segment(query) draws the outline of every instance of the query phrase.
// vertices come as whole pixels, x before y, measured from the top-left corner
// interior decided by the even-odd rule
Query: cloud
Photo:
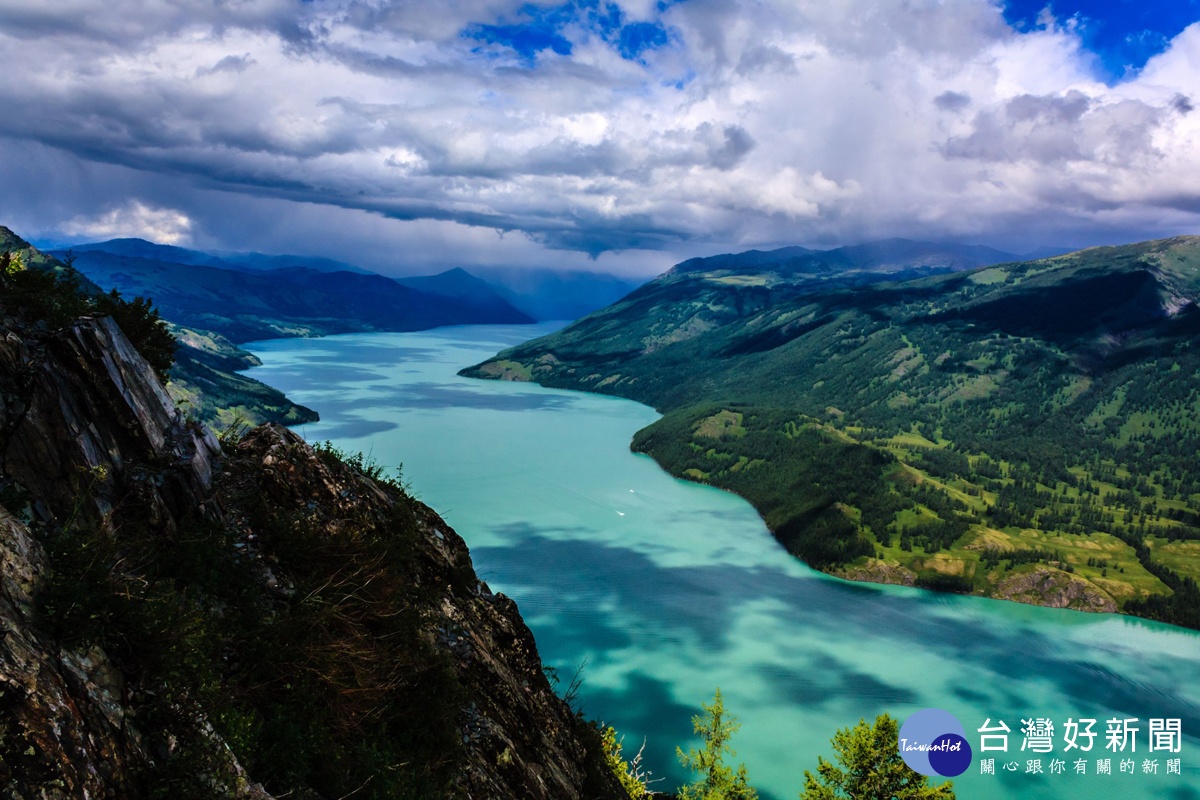
[[[962,110],[970,106],[971,102],[970,96],[964,93],[951,91],[947,90],[938,95],[933,99],[934,105],[943,110],[953,112]]]
[[[192,0],[76,0],[55,4],[0,0],[0,40],[8,69],[0,97],[0,171],[30,173],[17,160],[36,146],[40,164],[97,188],[66,201],[49,197],[70,182],[26,180],[39,229],[53,228],[52,209],[70,208],[58,232],[69,237],[106,228],[233,240],[268,236],[221,213],[234,197],[255,208],[290,209],[320,228],[320,217],[442,249],[431,261],[478,256],[474,236],[429,236],[429,230],[476,230],[489,242],[501,231],[510,257],[548,262],[547,248],[596,256],[615,251],[690,253],[747,245],[840,243],[890,235],[978,240],[1009,247],[1171,233],[1197,227],[1194,176],[1200,174],[1200,116],[1189,113],[1200,90],[1200,24],[1183,30],[1134,77],[1109,85],[1069,19],[1017,32],[991,0],[881,4],[868,0],[715,0],[699,3],[470,0],[431,7],[413,0],[261,0],[216,4]],[[146,216],[177,208],[194,227]],[[109,187],[93,177],[102,172],[123,177]]]
[[[248,53],[240,56],[229,55],[222,58],[211,67],[197,67],[195,73],[196,77],[201,77],[226,72],[242,73],[256,62]]]
[[[95,217],[75,217],[61,225],[61,231],[69,236],[80,236],[95,240],[105,240],[113,238],[141,238],[160,243],[175,245],[190,243],[192,222],[187,215],[173,209],[149,207],[141,202],[134,200],[121,207],[111,209]]]

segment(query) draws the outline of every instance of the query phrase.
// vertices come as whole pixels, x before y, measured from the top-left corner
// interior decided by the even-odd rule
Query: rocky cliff
[[[3,796],[16,798],[295,797],[615,798],[625,796],[603,765],[597,734],[557,697],[545,676],[533,638],[513,602],[476,579],[465,543],[435,513],[369,467],[310,447],[283,427],[263,426],[235,441],[222,441],[178,412],[146,363],[110,318],[84,318],[57,330],[6,309],[0,321],[0,776]]]

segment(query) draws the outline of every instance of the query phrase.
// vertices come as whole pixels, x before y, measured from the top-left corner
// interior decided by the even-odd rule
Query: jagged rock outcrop
[[[104,632],[69,640],[56,639],[54,626],[81,609],[44,611],[44,595],[57,570],[51,543],[86,534],[103,552],[123,609],[135,608],[142,587],[181,619],[216,625],[196,639],[205,643],[240,613],[252,638],[282,630],[302,640],[274,669],[296,671],[295,688],[284,671],[258,683],[236,637],[214,648],[214,663],[201,665],[238,692],[247,709],[267,684],[274,707],[290,702],[286,692],[314,686],[335,699],[330,724],[340,734],[376,717],[388,717],[391,698],[418,691],[427,671],[445,681],[456,733],[435,766],[447,775],[444,796],[494,800],[624,797],[580,722],[547,682],[533,638],[510,599],[492,592],[475,575],[465,543],[431,509],[326,453],[318,453],[285,428],[267,426],[254,430],[226,454],[211,433],[176,411],[149,367],[110,318],[85,319],[57,332],[10,315],[0,319],[0,475],[6,484],[0,522],[0,794],[18,799],[169,797],[183,770],[202,770],[186,784],[211,797],[270,798],[251,755],[243,767],[234,751],[252,752],[245,743],[226,744],[212,707],[198,689],[171,693],[171,675],[193,666],[154,663],[104,645]],[[190,543],[184,531],[203,530],[208,553],[249,581],[235,595],[254,616],[205,590],[205,576],[172,578],[153,557],[183,558]],[[421,668],[410,675],[395,665],[393,620],[407,620]],[[187,760],[180,755],[186,735],[200,740],[203,758]],[[294,548],[297,529],[318,545],[312,557]],[[309,628],[271,624],[294,617],[312,621]],[[323,795],[308,785],[292,795],[317,800]],[[387,724],[411,724],[420,737],[422,718]],[[184,662],[209,650],[181,651]]]
[[[26,526],[0,509],[0,633],[0,735],[3,741],[0,779],[7,796],[15,798],[46,798],[105,797],[126,791],[128,785],[127,762],[147,758],[138,736],[125,736],[120,698],[113,696],[113,681],[90,680],[86,668],[103,660],[101,655],[61,651],[37,634],[32,623],[33,592],[44,569],[44,554]]]
[[[555,695],[546,679],[533,636],[510,598],[493,592],[475,576],[466,544],[431,508],[410,499],[421,544],[417,566],[411,578],[427,587],[439,587],[437,607],[429,609],[429,634],[452,655],[454,666],[468,693],[459,723],[466,758],[454,782],[464,798],[521,798],[525,800],[556,800],[579,797],[587,775],[587,757],[575,733],[575,719],[562,700]],[[277,511],[300,513],[330,533],[340,528],[387,524],[397,498],[359,475],[331,467],[294,433],[276,425],[258,427],[241,441],[228,474],[230,481],[247,480],[249,485],[228,486],[230,494],[250,491],[265,499]]]
[[[64,513],[103,518],[110,514],[116,497],[128,484],[146,480],[151,465],[158,467],[155,485],[142,493],[142,500],[154,507],[156,520],[168,525],[174,509],[213,513],[211,490],[213,462],[219,447],[208,429],[187,422],[145,362],[110,317],[86,318],[66,330],[52,333],[22,326],[12,317],[6,318],[0,343],[0,472],[27,489],[38,519],[51,523]]]
[[[1106,613],[1115,613],[1118,607],[1112,598],[1093,584],[1059,569],[1046,566],[1038,566],[1033,570],[1009,576],[1000,582],[995,591],[994,597],[1056,608],[1070,608],[1078,610]]]

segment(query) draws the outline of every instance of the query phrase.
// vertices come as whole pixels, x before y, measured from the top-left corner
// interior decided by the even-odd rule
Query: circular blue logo
[[[908,766],[920,774],[932,777],[956,777],[966,771],[972,760],[972,750],[965,736],[965,730],[959,721],[949,712],[934,708],[927,708],[916,712],[908,717],[900,728],[898,746],[901,757]]]

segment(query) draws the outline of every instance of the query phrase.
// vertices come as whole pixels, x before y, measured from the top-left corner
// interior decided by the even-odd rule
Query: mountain
[[[269,255],[256,252],[243,253],[235,252],[216,253],[222,260],[236,268],[246,270],[266,271],[280,269],[298,267],[328,272],[357,272],[367,274],[375,274],[363,268],[346,262],[323,257],[294,255]]]
[[[896,238],[822,251],[798,247],[787,247],[769,251],[752,250],[740,253],[690,259],[673,267],[676,272],[710,272],[719,270],[769,272],[785,275],[808,274],[835,274],[842,276],[855,272],[870,273],[933,273],[959,270],[1018,260],[1017,256],[987,247],[945,243],[934,243]]]
[[[73,266],[103,287],[118,289],[123,295],[152,297],[165,318],[186,327],[215,332],[235,342],[284,336],[317,335],[364,331],[399,331],[420,330],[443,325],[482,323],[528,323],[532,319],[500,300],[481,306],[441,294],[420,291],[379,275],[348,272],[324,272],[307,268],[292,268],[251,272],[116,254],[95,250],[85,250],[78,253]]]
[[[167,389],[174,402],[192,416],[222,431],[252,426],[268,422],[292,425],[318,421],[319,415],[311,409],[294,403],[278,390],[241,373],[245,369],[262,364],[258,358],[219,334],[172,325],[170,329],[178,343]]]
[[[369,271],[348,263],[327,258],[295,255],[268,255],[256,252],[208,252],[171,245],[162,245],[138,238],[120,238],[98,242],[72,245],[68,248],[54,248],[54,252],[75,254],[98,251],[114,255],[148,259],[158,261],[196,266],[206,266],[239,271],[264,271],[297,267],[331,272],[346,271],[370,274]]]
[[[555,694],[516,604],[478,580],[464,541],[440,518],[365,458],[312,447],[284,428],[270,425],[220,439],[174,406],[141,349],[149,339],[128,336],[112,316],[72,315],[92,301],[66,276],[33,268],[0,275],[0,548],[0,675],[3,679],[0,766],[6,796],[18,800],[85,797],[270,799],[487,797],[502,800],[627,797],[608,765],[600,731]]]
[[[510,303],[538,321],[563,320],[575,320],[617,301],[639,286],[643,281],[630,280],[604,273],[534,269],[508,269],[481,267],[472,269]]]
[[[195,417],[224,430],[231,426],[269,422],[296,424],[318,420],[316,412],[293,403],[277,390],[237,372],[259,363],[255,357],[218,334],[175,326],[170,329],[177,342],[167,388],[174,400],[184,405]],[[55,257],[41,252],[7,228],[0,225],[0,252],[19,253],[25,265],[35,270],[65,274],[70,269]],[[92,296],[103,295],[103,289],[75,271],[71,278],[78,281],[81,291]],[[150,244],[139,240],[130,240],[135,247]]]
[[[1200,556],[1200,479],[1193,462],[1200,445],[1200,237],[1090,249],[1054,258],[960,270],[961,262],[909,257],[907,246],[842,249],[842,267],[798,249],[687,261],[611,306],[544,338],[508,350],[463,373],[614,394],[652,404],[665,416],[635,436],[633,448],[648,453],[674,474],[738,492],[754,503],[779,540],[799,558],[838,575],[1092,610],[1118,610],[1200,628]]]
[[[196,266],[209,266],[227,269],[238,269],[236,264],[204,252],[176,246],[159,244],[138,238],[120,238],[100,242],[79,244],[63,249],[52,251],[62,257],[69,253],[77,257],[84,253],[100,253]]]
[[[451,298],[470,307],[462,310],[486,318],[511,316],[513,307],[534,320],[576,319],[610,304],[641,284],[604,273],[580,272],[563,273],[553,270],[527,270],[481,267],[477,271],[486,278],[482,280],[461,268],[453,268],[436,275],[396,278],[398,283],[422,292]],[[52,251],[61,256],[71,253],[80,268],[92,267],[97,258],[90,256],[80,259],[83,254],[105,253],[116,256],[159,262],[254,273],[306,270],[331,273],[348,272],[377,276],[375,273],[344,261],[324,257],[293,255],[270,255],[254,252],[209,252],[158,244],[135,238],[125,238],[77,245]]]
[[[460,268],[455,268],[430,276],[406,277],[394,279],[402,285],[429,294],[451,299],[460,307],[470,310],[481,318],[511,314],[516,306],[506,299],[491,285]]]

